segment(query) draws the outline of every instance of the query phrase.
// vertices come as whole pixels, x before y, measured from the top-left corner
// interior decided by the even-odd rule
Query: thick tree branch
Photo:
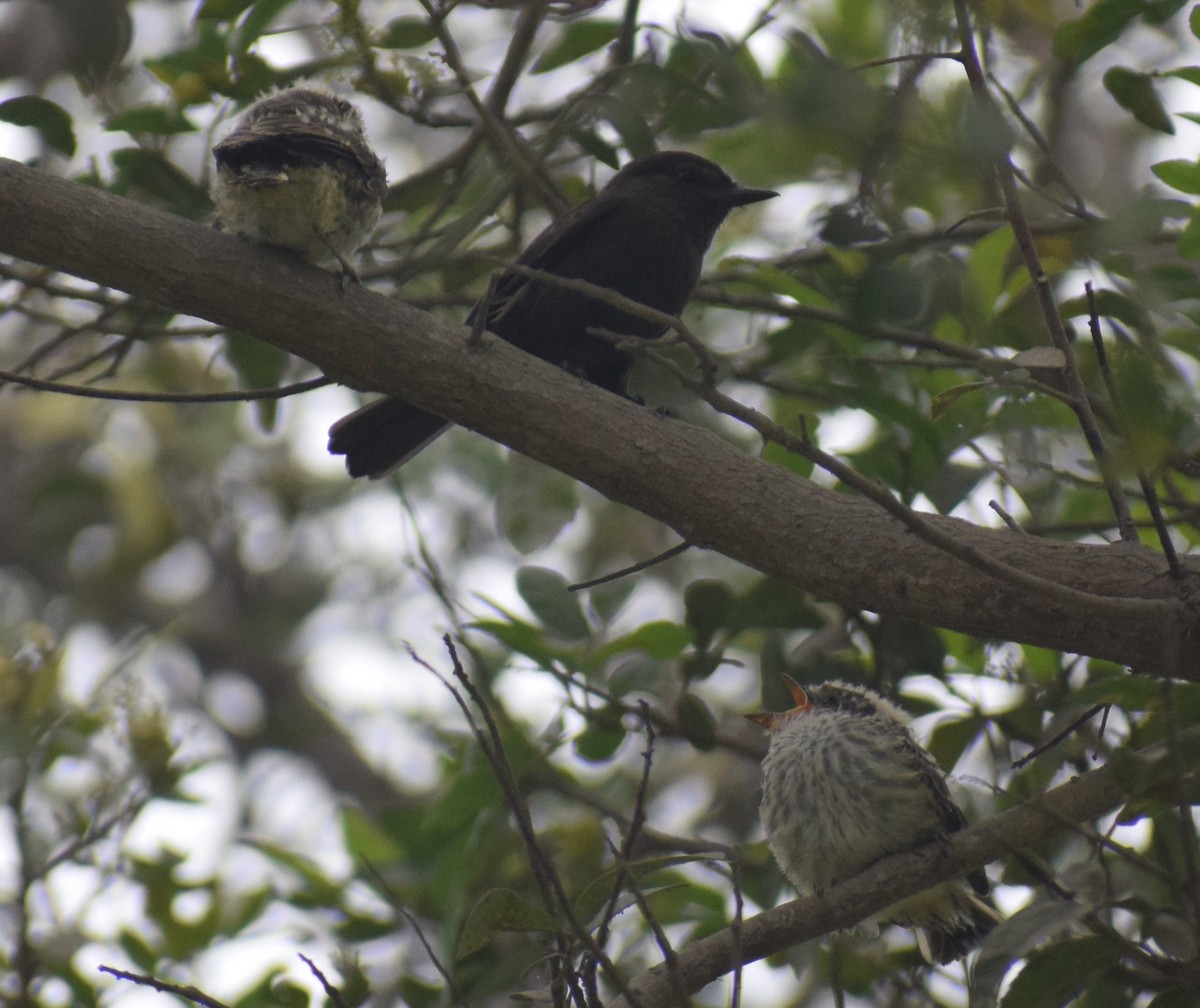
[[[962,876],[1010,853],[1033,847],[1074,825],[1100,816],[1120,805],[1128,797],[1109,766],[1088,773],[986,821],[914,851],[888,857],[852,879],[815,896],[792,901],[742,921],[737,941],[731,927],[696,941],[678,951],[672,971],[663,963],[634,978],[629,986],[640,1004],[671,1005],[675,983],[680,977],[690,994],[735,969],[734,950],[740,948],[739,960],[744,963],[760,959],[794,945],[855,924],[899,900],[951,878]],[[1144,752],[1149,759],[1163,756],[1162,746]],[[610,1008],[630,1008],[627,1002],[618,998]]]
[[[708,433],[611,395],[494,339],[480,352],[467,349],[464,329],[355,285],[341,293],[336,276],[176,217],[0,159],[0,250],[256,336],[311,361],[333,379],[358,387],[396,394],[500,441],[672,526],[682,537],[843,605],[889,613],[987,638],[1007,639],[1102,657],[1148,670],[1200,679],[1200,622],[1182,594],[1194,592],[1200,580],[1200,562],[1185,563],[1182,583],[1172,583],[1161,555],[1137,545],[1097,546],[1049,541],[933,515],[925,519],[991,557],[1095,596],[1091,605],[1071,605],[980,572],[906,531],[900,522],[870,501],[822,488],[739,450]]]

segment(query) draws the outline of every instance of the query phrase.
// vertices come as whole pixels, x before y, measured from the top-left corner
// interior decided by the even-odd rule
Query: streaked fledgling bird
[[[640,158],[625,165],[598,194],[567,212],[538,235],[515,261],[518,265],[606,287],[640,304],[675,316],[682,312],[698,280],[704,257],[719,226],[733,208],[774,197],[775,191],[740,186],[717,165],[690,152],[667,151]],[[662,325],[549,281],[511,272],[502,273],[486,305],[485,328],[525,351],[617,394],[624,394],[626,378],[633,362],[629,354],[589,328],[651,340],[664,334]],[[400,466],[452,425],[443,418],[394,397],[375,401],[336,422],[330,430],[329,452],[345,455],[349,475],[380,478]],[[481,308],[477,303],[466,322],[473,324]]]
[[[211,188],[218,226],[253,242],[288,249],[318,265],[337,260],[345,276],[358,277],[348,260],[368,238],[380,218],[387,182],[383,164],[368,143],[360,113],[350,102],[314,84],[269,93],[249,107],[231,133],[213,147],[217,170]]]
[[[797,706],[787,711],[745,715],[769,732],[769,749],[763,764],[762,819],[769,844],[787,879],[805,896],[852,877],[887,855],[909,850],[966,827],[966,818],[950,796],[943,774],[930,753],[917,742],[907,726],[908,717],[896,705],[865,687],[834,681],[805,688],[783,676]],[[985,873],[978,869],[965,879],[955,879],[901,901],[879,913],[878,920],[915,928],[919,950],[927,962],[945,964],[966,955],[1001,918],[987,898],[989,887]]]

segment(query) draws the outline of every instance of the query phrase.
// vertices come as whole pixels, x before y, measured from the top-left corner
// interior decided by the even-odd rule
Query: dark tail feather
[[[967,898],[959,909],[959,915],[956,920],[942,922],[940,926],[918,929],[918,942],[923,956],[929,962],[944,965],[961,958],[976,947],[1002,918],[988,900],[967,892]]]
[[[452,425],[444,419],[395,398],[385,398],[371,403],[337,421],[330,429],[328,449],[333,454],[345,454],[347,471],[353,477],[367,476],[373,479],[382,478],[407,461]]]

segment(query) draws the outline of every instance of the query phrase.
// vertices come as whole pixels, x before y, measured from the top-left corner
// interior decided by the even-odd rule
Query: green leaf
[[[310,997],[308,991],[295,980],[284,976],[278,976],[271,987],[272,1002],[280,1008],[308,1008]]]
[[[996,387],[992,381],[962,383],[943,390],[938,393],[932,398],[930,406],[930,415],[932,419],[936,419],[946,412],[952,405],[965,395],[977,391]]]
[[[248,836],[241,841],[247,846],[260,852],[273,861],[276,865],[294,873],[300,881],[304,883],[304,902],[310,905],[336,901],[341,893],[339,887],[328,878],[320,867],[302,854],[287,848],[280,843],[256,837]],[[295,903],[302,902],[294,891],[291,897]]]
[[[622,723],[622,711],[615,707],[595,712],[589,713],[587,728],[573,739],[574,750],[582,758],[590,762],[597,763],[609,760],[619,747],[628,733]]]
[[[396,18],[388,23],[375,46],[387,49],[410,49],[425,45],[436,38],[436,31],[427,19],[419,18]]]
[[[1172,987],[1158,994],[1148,1003],[1147,1008],[1193,1008],[1200,1003],[1200,983],[1186,983],[1179,986]]]
[[[117,173],[111,189],[118,194],[148,196],[177,213],[195,219],[210,216],[211,205],[205,192],[194,180],[161,154],[154,151],[131,147],[115,151],[111,156]]]
[[[979,736],[984,726],[983,719],[973,716],[940,722],[930,736],[928,748],[942,768],[947,770],[952,769],[967,747]]]
[[[555,933],[558,929],[557,922],[547,911],[531,903],[511,889],[497,888],[488,891],[478,900],[469,913],[460,936],[456,953],[459,958],[465,957],[487,946],[498,933],[509,931]]]
[[[1133,463],[1144,471],[1156,471],[1165,458],[1174,448],[1172,433],[1176,427],[1174,407],[1158,378],[1155,367],[1144,354],[1121,353],[1114,367],[1116,399],[1124,414],[1127,443],[1124,450]]]
[[[470,627],[488,634],[512,650],[530,657],[539,664],[545,666],[550,664],[558,656],[558,652],[547,644],[542,630],[518,619],[510,618],[506,620],[481,620],[471,623]]]
[[[0,120],[24,127],[30,127],[38,131],[44,142],[54,149],[69,157],[75,153],[76,143],[71,117],[62,107],[46,99],[35,96],[21,96],[0,103]]]
[[[609,167],[615,169],[620,167],[620,159],[617,149],[613,144],[602,138],[593,130],[583,129],[570,130],[569,135],[582,151]]]
[[[553,70],[573,62],[616,40],[621,27],[618,22],[609,20],[580,20],[568,23],[557,41],[534,62],[530,72],[535,75]]]
[[[1156,163],[1150,167],[1152,172],[1162,181],[1173,188],[1189,194],[1200,194],[1200,164],[1192,160],[1174,159]]]
[[[1060,370],[1066,367],[1066,356],[1058,347],[1039,346],[1020,351],[1011,358],[1011,363],[1016,367],[1029,370],[1044,369]]]
[[[401,850],[388,834],[381,830],[375,822],[353,806],[342,809],[341,816],[343,837],[348,853],[357,860],[363,860],[376,865],[390,863],[400,858]]]
[[[686,621],[694,630],[697,648],[707,648],[718,630],[726,626],[734,600],[733,592],[724,582],[716,580],[700,580],[689,584],[684,593]]]
[[[1016,977],[1001,1002],[1001,1008],[1062,1008],[1087,986],[1089,982],[1115,964],[1119,956],[1117,950],[1104,938],[1088,937],[1061,941],[1035,953]]]
[[[1142,18],[1150,25],[1161,25],[1168,21],[1178,13],[1187,3],[1191,4],[1192,0],[1145,0],[1145,10]]]
[[[1180,67],[1167,71],[1166,75],[1181,79],[1193,84],[1200,85],[1200,66],[1194,66]]]
[[[245,388],[252,389],[272,388],[278,385],[284,371],[289,355],[278,348],[242,333],[228,330],[225,339],[225,354]],[[253,402],[259,421],[265,430],[272,430],[278,413],[278,399],[258,399]]]
[[[542,567],[524,566],[518,570],[516,577],[516,587],[520,596],[547,630],[568,640],[581,640],[589,637],[590,629],[577,596],[569,591],[566,580],[556,572]]]
[[[1112,67],[1103,76],[1103,84],[1115,100],[1145,125],[1160,132],[1173,135],[1176,130],[1156,90],[1153,78],[1149,75],[1121,67]]]
[[[1060,60],[1078,65],[1118,39],[1130,21],[1144,11],[1144,0],[1098,0],[1082,17],[1062,24],[1055,33],[1052,43],[1052,54]]]
[[[610,96],[604,96],[596,113],[600,119],[609,123],[617,133],[622,143],[632,156],[639,157],[654,153],[657,148],[656,136],[642,108],[633,103]]]
[[[750,628],[765,629],[814,629],[823,625],[824,620],[805,593],[789,585],[771,578],[761,578],[735,600],[728,613],[726,622],[731,635]]]
[[[196,20],[231,20],[237,17],[256,0],[204,0],[195,15]]]
[[[256,0],[235,32],[231,47],[231,54],[242,54],[268,30],[271,24],[282,11],[294,3],[294,0]]]
[[[688,692],[682,695],[676,709],[677,727],[681,735],[701,751],[708,751],[716,746],[716,721],[706,704],[696,694]]]
[[[1153,324],[1145,305],[1111,289],[1102,288],[1094,292],[1097,313],[1103,318],[1115,319],[1142,332],[1152,331]],[[1086,296],[1075,298],[1069,298],[1062,303],[1061,310],[1064,318],[1090,315],[1091,307]],[[1060,355],[1056,364],[1040,364],[1020,362],[1024,367],[1052,367],[1061,368],[1066,364],[1057,348],[1046,347],[1041,349],[1048,350]],[[1019,354],[1013,363],[1018,363]]]
[[[589,658],[589,665],[599,666],[617,654],[629,651],[641,651],[657,661],[665,661],[676,657],[693,642],[693,632],[689,627],[663,620],[646,623],[627,634],[610,641]]]
[[[194,132],[197,128],[185,115],[173,108],[157,105],[149,105],[127,108],[106,120],[105,129],[109,131],[123,131],[133,134],[143,133],[158,135],[167,135]]]
[[[514,548],[523,553],[530,553],[551,543],[574,517],[578,507],[578,485],[574,480],[551,468],[513,452],[509,457],[503,482],[496,496],[496,519],[501,532]]]
[[[583,924],[590,924],[604,909],[611,898],[619,870],[615,867],[609,867],[587,884],[573,901],[574,914]],[[666,855],[627,863],[623,869],[625,875],[640,883],[655,872],[671,867],[701,860],[691,855]]]
[[[407,974],[398,981],[398,988],[404,1003],[409,1008],[434,1008],[446,1002],[445,992],[442,986],[415,976],[411,974]]]
[[[1197,211],[1191,218],[1180,235],[1177,244],[1177,248],[1181,256],[1194,259],[1200,257],[1200,211]]]
[[[967,277],[970,290],[983,318],[990,319],[994,315],[998,300],[1005,287],[1005,280],[1010,268],[1010,253],[1015,244],[1015,235],[1010,226],[1006,225],[998,228],[976,243],[969,256]]]
[[[994,1004],[1001,984],[1015,961],[1021,959],[1032,949],[1061,934],[1086,912],[1086,907],[1074,902],[1056,899],[1049,902],[1035,902],[1021,909],[1000,923],[987,937],[982,945],[972,971],[972,1001],[984,1005]]]

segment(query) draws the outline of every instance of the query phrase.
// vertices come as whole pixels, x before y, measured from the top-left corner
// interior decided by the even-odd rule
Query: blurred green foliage
[[[739,715],[788,703],[778,677],[865,681],[908,706],[974,822],[1106,760],[1121,770],[1130,798],[1119,817],[992,866],[1011,917],[983,946],[969,991],[963,970],[928,971],[905,934],[815,941],[757,966],[743,1004],[822,1005],[837,985],[850,1005],[1179,1006],[1196,1003],[1200,905],[1192,795],[1174,789],[1174,768],[1195,763],[1200,686],[1144,680],[1105,663],[838,608],[694,547],[646,571],[581,590],[578,585],[676,546],[675,534],[528,460],[458,431],[381,488],[353,486],[320,453],[320,427],[351,399],[281,404],[132,404],[24,393],[10,385],[0,395],[0,756],[2,796],[0,998],[15,1006],[115,1003],[135,989],[98,973],[99,963],[200,987],[238,1008],[326,997],[295,951],[312,956],[347,1004],[487,1005],[557,993],[564,962],[586,974],[598,935],[627,978],[733,918],[790,897],[757,827],[758,735]],[[292,0],[98,4],[105,26],[44,95],[20,84],[0,112],[42,167],[191,218],[207,219],[208,149],[229,118],[265,89],[317,75],[358,93],[392,181],[384,218],[359,270],[372,288],[460,320],[495,268],[547,220],[535,185],[490,145],[464,81],[568,203],[584,198],[614,165],[657,146],[695,148],[748,184],[781,188],[785,198],[735,215],[718,238],[688,320],[719,353],[724,387],[824,445],[912,506],[994,524],[993,499],[1030,534],[1094,541],[1115,536],[1107,495],[1062,390],[1031,281],[1005,218],[992,164],[1011,156],[1044,267],[1144,531],[1151,522],[1136,476],[1157,488],[1175,545],[1186,550],[1198,534],[1200,169],[1186,149],[1155,144],[1194,121],[1198,19],[1181,1],[1103,0],[1079,8],[1003,0],[971,4],[999,114],[972,98],[960,61],[954,4],[862,0],[767,4],[736,31],[693,14],[636,22],[638,4],[459,5]],[[311,368],[241,335],[18,262],[0,262],[0,364],[62,380],[168,393],[265,387],[311,377]],[[647,364],[638,394],[808,477],[813,466],[722,422]],[[452,634],[494,727],[453,678],[440,634]],[[575,916],[548,908],[531,832]],[[126,14],[175,20],[123,49]],[[1088,331],[1093,302],[1114,381],[1111,403]],[[1131,750],[1162,739],[1176,762],[1147,762]],[[1062,731],[1061,741],[1018,770],[1012,762]],[[454,687],[481,730],[476,736],[437,676]],[[704,991],[696,1004],[727,1004],[729,988]],[[77,10],[50,4],[79,37]],[[524,797],[524,830],[508,787]]]

